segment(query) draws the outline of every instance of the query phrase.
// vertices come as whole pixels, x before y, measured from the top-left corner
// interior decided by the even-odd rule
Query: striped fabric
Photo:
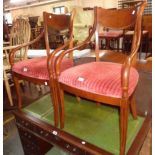
[[[76,88],[80,89],[97,94],[103,95],[105,96],[109,96],[117,98],[121,98],[122,96],[121,83],[121,69],[122,65],[120,64],[113,63],[107,62],[92,62],[90,63],[89,63],[73,67],[68,69],[61,73],[59,80],[59,82],[63,83]],[[135,68],[131,68],[130,72],[129,83],[129,88],[128,92],[129,96],[132,94],[138,82],[139,75]]]
[[[15,63],[12,69],[13,72],[29,77],[38,79],[43,80],[49,80],[49,76],[47,68],[47,57],[45,56],[43,57],[42,57],[30,59],[25,60]],[[65,71],[63,70],[70,68],[72,65],[73,67],[73,61],[71,59],[65,58],[64,58],[62,62],[61,71]]]

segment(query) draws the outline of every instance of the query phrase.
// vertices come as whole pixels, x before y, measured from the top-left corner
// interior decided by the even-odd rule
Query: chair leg
[[[64,128],[64,92],[60,87],[59,89],[60,103],[60,127],[61,129]]]
[[[128,121],[128,100],[123,100],[120,107],[120,155],[125,155],[125,151],[126,145],[127,135]]]
[[[21,90],[19,81],[17,77],[13,76],[14,83],[15,85],[16,91],[18,102],[18,108],[21,109],[22,105],[22,99],[21,94]]]
[[[76,98],[78,102],[79,104],[81,100],[81,98],[79,96],[76,96]]]
[[[130,103],[130,107],[132,115],[134,119],[137,119],[137,114],[136,107],[136,103],[134,95],[132,97],[131,95]]]
[[[40,93],[41,89],[40,85],[36,85],[37,90],[38,90]]]
[[[13,102],[11,92],[10,86],[8,80],[8,78],[5,71],[3,72],[4,76],[4,79],[6,90],[10,104],[10,106],[13,106]]]
[[[117,38],[117,52],[119,52],[120,39],[121,38]]]
[[[51,94],[50,92],[51,97],[52,105],[53,103],[54,117],[54,123],[55,127],[58,127],[58,112],[59,114],[58,108],[58,104],[56,96],[57,95],[57,91],[55,87],[54,86],[53,81],[52,84],[48,85],[50,86],[50,90]]]

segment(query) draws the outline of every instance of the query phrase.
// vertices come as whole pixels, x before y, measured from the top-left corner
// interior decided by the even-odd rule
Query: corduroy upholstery
[[[42,57],[30,59],[25,60],[15,63],[12,69],[13,72],[21,75],[26,76],[33,78],[36,78],[42,80],[49,80],[49,74],[47,68],[47,57],[45,56],[43,57]],[[63,61],[62,65],[61,66],[61,71],[65,71],[64,70],[69,68],[73,66],[73,62],[72,60],[68,58],[64,58]]]
[[[117,98],[121,98],[122,96],[121,83],[121,64],[108,62],[92,62],[86,64],[77,66],[66,70],[67,71],[62,72],[59,78],[59,82],[66,84],[75,88],[101,95],[113,97]],[[128,95],[130,96],[133,92],[138,82],[139,75],[137,71],[133,68],[131,68],[130,73],[129,82],[129,86]]]

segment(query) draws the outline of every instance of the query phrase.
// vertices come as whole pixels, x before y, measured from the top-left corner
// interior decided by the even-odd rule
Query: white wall
[[[117,7],[118,0],[70,0],[72,1],[65,2],[61,2],[52,4],[48,4],[40,6],[30,7],[21,9],[13,10],[11,12],[13,20],[14,18],[22,15],[23,16],[38,16],[42,17],[42,15],[43,11],[52,12],[53,9],[51,8],[58,6],[67,6],[65,7],[69,8],[73,6],[77,6],[76,5],[83,7],[89,7],[100,6],[106,8],[112,8]]]
[[[103,0],[103,7],[106,8],[117,8],[118,6],[118,0]]]
[[[84,7],[91,7],[98,6],[106,8],[116,8],[114,7],[118,8],[117,7],[118,0],[78,0],[82,3],[78,4]]]
[[[22,15],[23,16],[38,16],[42,17],[43,11],[50,12],[54,11],[53,10],[53,7],[60,6],[64,6],[69,7],[73,5],[74,5],[74,1],[67,1],[69,2],[64,2],[52,4],[48,4],[40,6],[31,7],[25,8],[14,10],[11,11],[13,19],[14,18]]]

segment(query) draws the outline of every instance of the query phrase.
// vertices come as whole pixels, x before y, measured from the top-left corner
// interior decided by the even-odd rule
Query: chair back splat
[[[31,41],[21,45],[16,48],[11,52],[9,56],[11,64],[13,76],[17,94],[18,100],[18,108],[20,109],[22,106],[21,87],[20,89],[19,80],[22,79],[31,82],[38,85],[49,85],[49,82],[50,78],[53,71],[49,73],[48,67],[49,61],[48,63],[49,58],[57,59],[55,55],[61,53],[64,49],[65,48],[70,47],[70,49],[73,45],[73,40],[72,42],[73,34],[73,25],[74,11],[70,14],[57,15],[51,13],[43,12],[43,30],[39,35],[38,37]],[[30,59],[24,60],[16,63],[14,60],[14,57],[17,51],[22,48],[29,46],[39,41],[44,36],[45,40],[46,50],[46,56],[34,57]],[[51,98],[53,106],[54,112],[54,125],[58,127],[58,105],[54,101],[58,98],[55,94],[56,89],[55,91],[54,85],[50,85],[51,91]],[[64,62],[61,68],[63,70],[62,71],[72,66],[74,61],[68,58],[64,58]],[[53,38],[59,41],[55,43],[59,44],[59,46],[53,50],[51,49],[51,45],[55,44],[52,39],[54,39]],[[34,52],[40,52],[39,50],[35,51],[31,50]],[[56,47],[55,45],[53,46]],[[49,74],[51,75],[50,77]]]
[[[13,22],[13,26],[10,33],[10,46],[19,45],[30,41],[30,33],[31,35],[30,31],[31,27],[30,29],[30,23],[29,25],[28,19],[24,19],[20,18],[18,19],[17,19]]]
[[[139,79],[139,75],[136,69],[133,67],[136,61],[136,54],[140,44],[141,32],[141,25],[142,15],[147,1],[142,1],[137,6],[130,8],[117,10],[104,9],[99,7],[95,7],[94,12],[94,24],[89,36],[85,41],[79,44],[75,47],[71,49],[66,50],[60,54],[56,60],[54,60],[54,64],[56,79],[58,95],[59,100],[60,104],[60,124],[62,129],[65,124],[64,91],[65,91],[80,97],[104,104],[113,105],[117,106],[120,110],[120,155],[124,155],[127,150],[125,150],[126,146],[127,135],[128,121],[128,110],[130,105],[132,116],[135,120],[137,117],[136,108],[136,104],[134,98],[134,93]],[[98,32],[100,26],[108,28],[119,29],[125,29],[133,26],[135,31],[133,37],[132,44],[132,48],[129,56],[126,57],[124,64],[109,62],[99,62],[99,57],[98,36]],[[95,33],[95,44],[96,58],[97,62],[92,62],[72,67],[62,72],[60,70],[61,62],[63,58],[66,54],[70,53],[83,47],[91,42],[91,38]]]
[[[50,42],[49,37],[50,39],[50,34],[52,34],[53,36],[54,32],[56,36],[57,32],[61,33],[60,34],[60,37],[63,37],[65,35],[65,37],[68,37],[68,40],[70,36],[70,40],[73,36],[72,37],[73,29],[73,21],[72,16],[74,16],[73,12],[71,17],[71,15],[60,14],[62,15],[53,14],[45,12],[43,13],[44,19],[44,23],[45,37],[45,41],[47,53],[48,56],[50,52]],[[65,38],[61,38],[63,39]]]
[[[94,12],[96,17],[95,20],[95,30],[96,28],[95,37],[96,41],[95,44],[96,60],[99,61],[99,28],[101,27],[111,29],[119,30],[123,30],[123,31],[132,27],[136,24],[136,21],[139,21],[141,25],[141,20],[136,19],[139,18],[137,14],[138,10],[137,7],[133,7],[131,8],[125,9],[121,9],[115,10],[99,8],[95,8],[95,12]],[[135,32],[140,32],[141,34],[141,28],[140,26],[138,30],[136,25],[135,29]],[[138,35],[134,37],[137,39],[138,39],[137,36],[141,37],[142,36]]]

